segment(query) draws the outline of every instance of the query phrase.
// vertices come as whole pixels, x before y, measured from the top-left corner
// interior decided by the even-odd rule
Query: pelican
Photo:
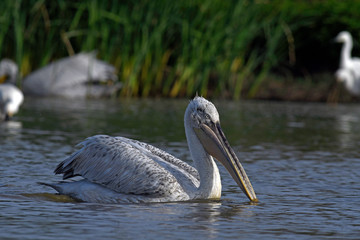
[[[99,83],[104,83],[108,80],[117,81],[117,77],[114,66],[111,65],[103,61],[96,59],[95,52],[90,52],[88,53],[81,53],[55,61],[31,73],[23,79],[23,90],[26,95],[31,95],[41,97],[53,97],[76,98],[84,98],[88,97],[95,98],[110,96],[116,92],[121,87],[119,83],[109,86],[105,84],[96,84]],[[17,71],[12,71],[12,77],[16,77],[18,73],[17,66],[14,62],[10,61],[11,68]]]
[[[91,136],[81,143],[83,147],[61,162],[54,171],[55,174],[62,174],[64,180],[76,176],[82,176],[81,180],[69,182],[47,183],[41,183],[50,186],[60,193],[81,201],[102,203],[147,202],[162,202],[183,201],[201,199],[221,199],[221,183],[219,171],[214,159],[222,163],[235,181],[250,200],[254,202],[258,201],[252,186],[240,162],[228,142],[220,126],[219,114],[212,103],[201,97],[195,97],[189,104],[186,110],[184,118],[185,131],[188,144],[195,167],[189,165],[166,152],[148,144],[127,138],[102,135]]]
[[[343,45],[341,52],[340,64],[340,68],[336,71],[335,76],[339,82],[343,82],[346,88],[351,94],[356,96],[360,96],[360,58],[351,57],[351,51],[353,46],[353,42],[352,37],[350,33],[346,31],[342,31],[336,36],[336,41],[344,44]]]
[[[12,116],[18,112],[20,106],[23,102],[24,98],[23,94],[20,89],[17,88],[14,84],[15,84],[18,70],[16,65],[14,65],[12,61],[8,59],[3,59],[0,63],[0,84],[0,100],[0,121],[5,120],[9,120]]]

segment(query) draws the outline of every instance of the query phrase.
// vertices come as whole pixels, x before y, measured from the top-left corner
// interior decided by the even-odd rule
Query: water
[[[260,201],[258,204],[251,204],[221,165],[223,193],[221,201],[204,201],[179,203],[111,205],[107,204],[79,203],[54,195],[55,191],[35,183],[59,181],[62,177],[53,175],[53,170],[60,161],[75,150],[75,145],[86,137],[100,133],[130,137],[153,144],[186,161],[190,161],[183,126],[183,116],[188,100],[133,100],[111,101],[82,101],[47,99],[27,99],[20,112],[12,121],[0,124],[0,239],[210,239],[357,239],[360,235],[360,149],[360,105],[336,105],[244,101],[236,102],[214,101],[220,113],[222,127],[248,174]]]

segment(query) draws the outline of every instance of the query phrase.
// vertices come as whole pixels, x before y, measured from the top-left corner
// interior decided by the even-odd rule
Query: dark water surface
[[[360,239],[360,105],[338,105],[240,101],[236,102],[214,101],[220,113],[222,127],[248,174],[260,201],[258,204],[251,204],[221,165],[220,170],[222,175],[223,195],[220,201],[187,202],[181,203],[108,205],[104,204],[79,203],[54,195],[55,191],[35,182],[56,182],[62,178],[52,174],[57,164],[76,149],[75,145],[88,136],[99,134],[119,135],[134,138],[157,146],[186,161],[190,161],[183,125],[183,116],[188,100],[133,100],[111,101],[85,101],[46,99],[27,99],[20,112],[12,121],[0,125],[0,239],[291,239]]]

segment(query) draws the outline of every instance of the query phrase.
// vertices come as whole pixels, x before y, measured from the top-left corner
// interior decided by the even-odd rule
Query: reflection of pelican
[[[121,137],[114,137],[99,135],[91,137],[82,142],[83,147],[59,164],[55,171],[56,174],[63,174],[64,179],[80,175],[85,179],[79,181],[48,184],[62,194],[68,195],[76,199],[91,202],[113,203],[118,202],[151,202],[182,201],[194,199],[219,199],[221,195],[221,183],[219,171],[213,157],[223,164],[243,191],[251,201],[257,201],[255,193],[247,176],[238,159],[225,137],[220,125],[218,112],[212,103],[201,97],[195,97],[188,106],[185,113],[185,130],[190,152],[195,164],[195,168],[165,152],[148,144]]]
[[[18,112],[19,108],[22,103],[24,99],[22,92],[14,85],[16,81],[17,71],[17,66],[13,64],[12,60],[5,59],[0,62],[0,82],[7,82],[0,85],[0,120],[7,120],[11,117]]]
[[[81,53],[55,61],[44,67],[39,69],[25,77],[23,80],[23,90],[25,94],[43,97],[56,96],[54,97],[79,98],[91,97],[96,98],[110,96],[116,92],[119,88],[119,85],[107,85],[104,83],[108,80],[116,81],[117,77],[115,73],[115,68],[111,65],[103,61],[96,59],[95,52],[89,53]],[[16,63],[12,63],[15,67],[17,69]]]
[[[342,51],[341,52],[340,67],[335,74],[337,80],[344,83],[347,90],[353,95],[360,95],[360,58],[351,57],[351,52],[353,44],[352,38],[350,32],[344,31],[338,34],[335,41],[343,43]]]

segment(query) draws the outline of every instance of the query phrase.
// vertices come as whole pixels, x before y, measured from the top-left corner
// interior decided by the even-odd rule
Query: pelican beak
[[[220,122],[213,124],[201,124],[199,128],[194,128],[195,132],[197,136],[207,153],[215,158],[224,165],[227,170],[239,186],[249,199],[253,202],[258,202],[256,195],[252,186],[249,180],[245,171],[236,155],[229,144],[220,126]]]

